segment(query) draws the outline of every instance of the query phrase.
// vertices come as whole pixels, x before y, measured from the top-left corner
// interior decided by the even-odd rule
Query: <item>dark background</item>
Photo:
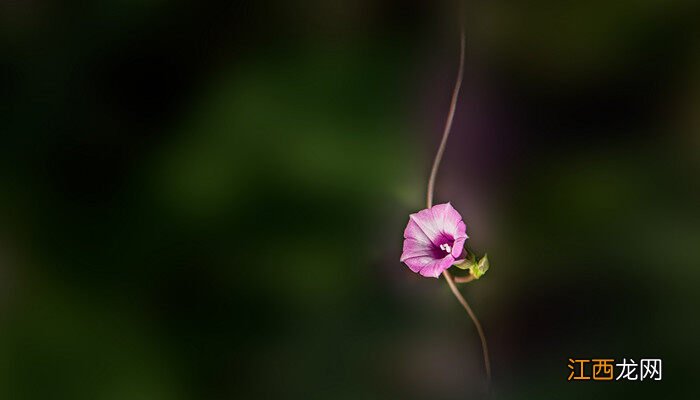
[[[110,0],[84,2],[0,1],[0,399],[450,399],[478,397],[485,385],[477,332],[442,280],[422,278],[398,262],[407,215],[423,207],[428,172],[445,116],[457,64],[457,17],[452,3],[409,1],[332,1],[204,2]],[[465,218],[472,247],[492,260],[487,276],[462,288],[483,322],[492,352],[494,399],[594,398],[690,398],[697,390],[700,223],[700,120],[700,58],[697,2],[680,0],[472,2],[467,9],[468,61],[463,95],[436,189],[437,202],[451,201]],[[663,358],[662,382],[566,382],[568,358]]]

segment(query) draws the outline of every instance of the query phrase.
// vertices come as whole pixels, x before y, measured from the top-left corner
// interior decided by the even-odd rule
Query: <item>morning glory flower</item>
[[[437,277],[445,270],[454,264],[461,255],[467,238],[466,227],[459,212],[449,203],[436,205],[432,207],[410,215],[408,224],[404,232],[403,252],[401,256],[400,261],[405,263],[412,271],[427,277]]]

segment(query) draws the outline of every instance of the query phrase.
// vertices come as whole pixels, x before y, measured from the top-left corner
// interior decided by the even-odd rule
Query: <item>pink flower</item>
[[[443,271],[451,266],[461,256],[467,236],[466,227],[459,212],[452,207],[450,203],[439,204],[409,216],[409,221],[404,233],[403,251],[400,261],[405,263],[412,271],[427,277],[438,277]]]

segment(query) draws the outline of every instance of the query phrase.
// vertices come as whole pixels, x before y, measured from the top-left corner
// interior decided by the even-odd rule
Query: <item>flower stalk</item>
[[[451,129],[462,84],[464,71],[466,40],[465,30],[463,24],[460,24],[460,45],[459,68],[452,95],[449,110],[443,132],[442,138],[439,146],[432,166],[427,188],[426,206],[429,210],[432,207],[435,182],[437,174]],[[469,276],[453,278],[446,268],[442,273],[450,288],[453,294],[465,310],[473,322],[480,338],[487,379],[487,387],[490,387],[491,375],[490,359],[486,337],[480,322],[476,315],[455,284],[456,281],[460,283],[466,283],[478,278],[471,272]]]

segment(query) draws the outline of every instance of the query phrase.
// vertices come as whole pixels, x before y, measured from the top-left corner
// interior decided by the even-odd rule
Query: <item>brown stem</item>
[[[481,324],[466,300],[459,291],[450,273],[446,269],[443,274],[452,292],[457,299],[469,315],[475,325],[481,341],[483,355],[487,378],[487,387],[490,387],[491,375],[490,361],[488,348],[486,338],[483,330]]]
[[[459,68],[457,77],[453,91],[450,107],[444,129],[442,138],[432,166],[427,189],[427,196],[426,203],[428,208],[432,207],[433,201],[434,185],[437,174],[451,129],[454,116],[463,78],[464,65],[466,40],[464,28],[461,26],[460,37],[460,53]]]
[[[431,208],[433,203],[433,197],[435,181],[452,125],[463,78],[466,40],[464,25],[460,25],[460,50],[459,69],[452,95],[450,106],[441,141],[433,163],[428,183],[426,201],[427,208]],[[487,378],[487,387],[490,387],[491,376],[490,361],[486,338],[480,323],[478,319],[469,305],[457,288],[451,275],[446,269],[443,273],[453,294],[464,308],[474,323],[478,332],[481,342],[483,355]]]
[[[471,275],[471,274],[467,276],[457,276],[453,277],[455,283],[467,283],[472,281],[475,279],[474,275]]]

